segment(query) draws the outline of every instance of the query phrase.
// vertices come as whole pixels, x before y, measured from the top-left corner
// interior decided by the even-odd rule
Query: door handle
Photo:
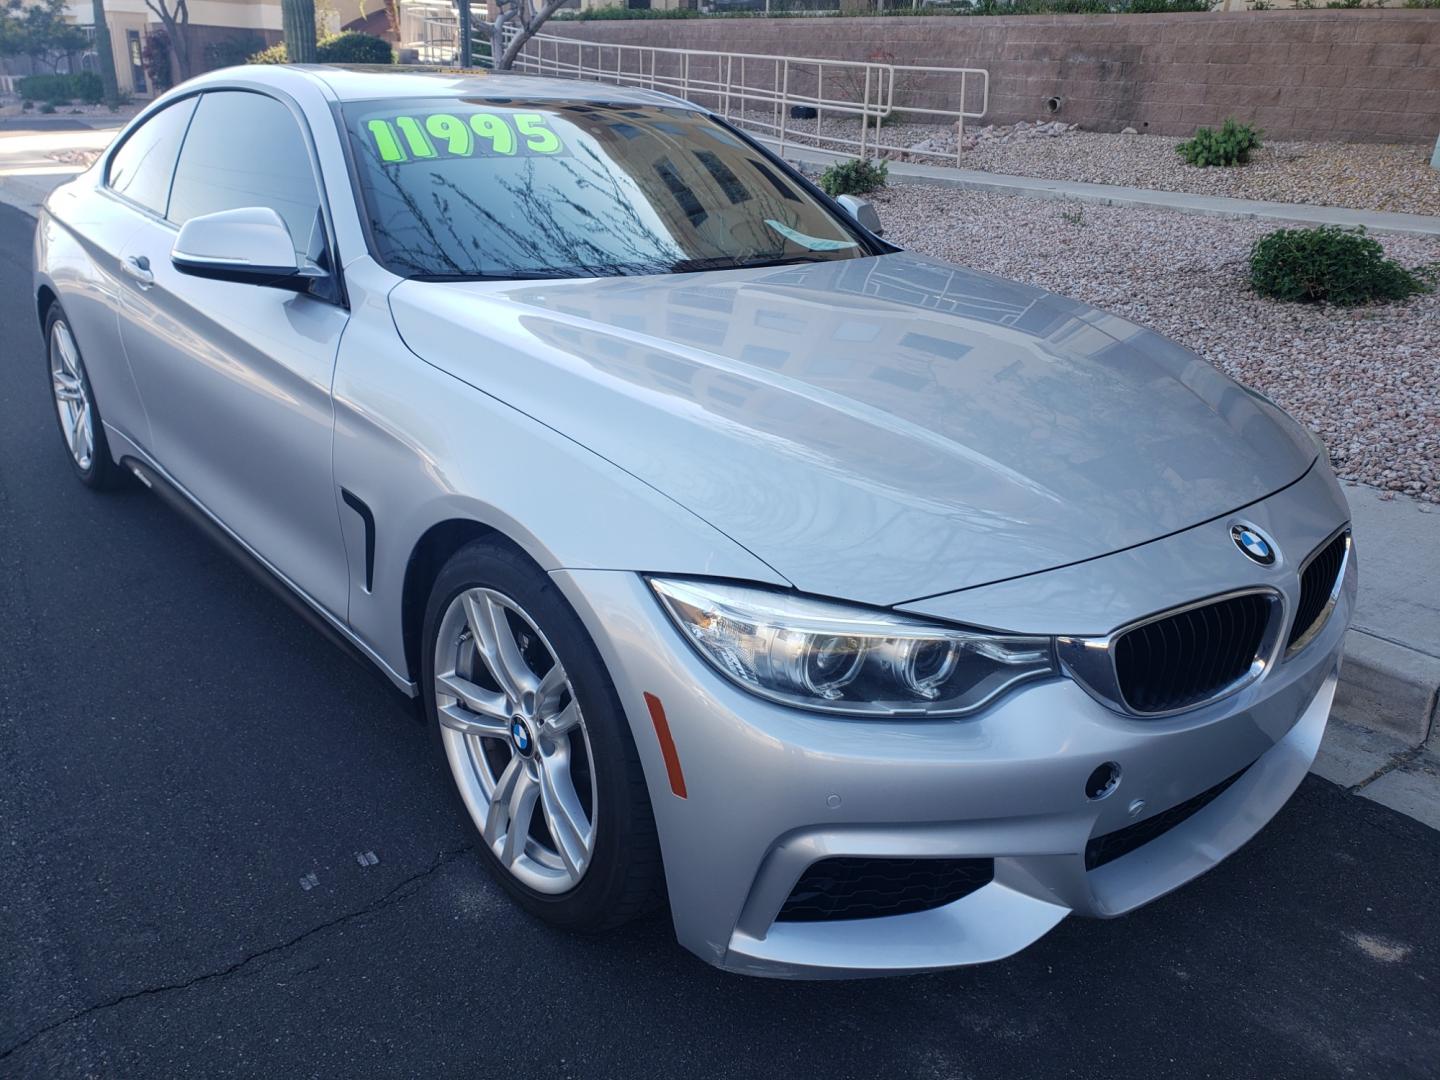
[[[150,263],[147,256],[128,256],[122,263],[122,268],[127,275],[139,283],[141,287],[147,287],[154,283],[154,275],[150,268]]]

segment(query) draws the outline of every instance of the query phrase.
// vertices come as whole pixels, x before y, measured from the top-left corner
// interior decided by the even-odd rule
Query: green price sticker
[[[436,113],[424,115],[390,115],[367,119],[364,127],[380,160],[388,165],[442,158],[475,157],[551,156],[566,153],[562,139],[548,126],[544,115],[536,113],[515,113],[475,112],[470,114]]]

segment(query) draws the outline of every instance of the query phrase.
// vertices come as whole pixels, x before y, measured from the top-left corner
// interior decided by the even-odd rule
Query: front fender
[[[764,562],[676,502],[571,439],[413,355],[400,340],[385,300],[387,275],[372,265],[346,271],[353,307],[335,368],[335,484],[368,506],[374,526],[373,582],[367,591],[354,554],[362,549],[364,524],[343,499],[337,503],[351,557],[350,626],[359,637],[397,671],[407,671],[402,613],[406,567],[420,539],[437,523],[459,519],[494,528],[522,548],[543,569],[608,569],[733,577],[783,586],[790,584]]]

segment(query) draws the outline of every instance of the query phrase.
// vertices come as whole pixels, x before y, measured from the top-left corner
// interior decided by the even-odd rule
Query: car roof
[[[617,86],[573,79],[544,78],[511,72],[500,74],[471,70],[411,70],[389,71],[333,65],[287,65],[289,70],[302,72],[322,82],[342,101],[424,97],[474,97],[495,98],[514,97],[519,99],[644,104],[674,106],[683,102],[670,95],[637,87]]]

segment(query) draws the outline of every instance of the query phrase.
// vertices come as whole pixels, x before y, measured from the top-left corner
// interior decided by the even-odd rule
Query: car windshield
[[[606,103],[426,98],[351,103],[342,109],[357,161],[362,197],[378,259],[397,274],[409,277],[514,279],[661,273],[847,259],[873,254],[861,236],[785,171],[723,126],[692,110]]]

